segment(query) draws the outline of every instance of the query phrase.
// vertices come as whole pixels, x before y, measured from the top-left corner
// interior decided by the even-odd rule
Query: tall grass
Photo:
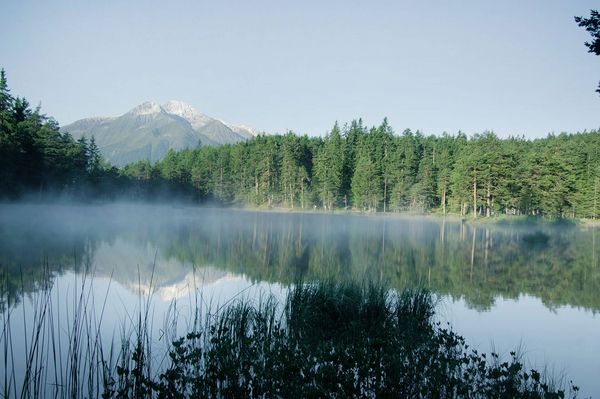
[[[11,312],[4,313],[3,346],[5,371],[3,397],[100,397],[155,398],[222,397],[291,398],[319,397],[502,398],[552,398],[575,397],[578,389],[570,384],[566,391],[549,383],[545,376],[534,370],[527,370],[514,353],[506,360],[470,349],[461,336],[433,321],[436,303],[433,295],[423,290],[395,292],[378,285],[328,282],[297,284],[290,289],[285,300],[279,301],[270,296],[260,297],[255,301],[238,299],[202,317],[196,312],[188,333],[172,340],[164,355],[153,353],[150,325],[150,296],[141,299],[138,314],[132,317],[133,329],[123,328],[117,344],[102,342],[99,328],[103,310],[96,316],[89,287],[83,279],[69,318],[54,312],[49,294],[41,295],[34,306],[33,324],[27,326],[28,336],[26,372],[19,390],[14,369],[14,353],[10,334]],[[71,327],[65,343],[57,333],[59,324],[65,322]],[[152,359],[167,356],[156,365]]]
[[[77,280],[70,295],[63,296],[60,287],[54,287],[49,269],[46,264],[43,269],[47,276],[45,285],[36,293],[30,295],[30,304],[21,306],[23,313],[18,321],[23,325],[13,330],[13,323],[17,316],[13,314],[14,308],[8,307],[3,312],[3,325],[1,339],[3,351],[4,384],[2,388],[2,398],[73,397],[101,397],[104,365],[110,357],[106,354],[100,331],[104,314],[105,302],[97,312],[90,278],[88,274],[75,275]],[[15,348],[15,340],[23,341],[23,348]],[[21,332],[24,337],[13,337],[13,331]],[[22,368],[18,366],[19,359],[24,359]]]

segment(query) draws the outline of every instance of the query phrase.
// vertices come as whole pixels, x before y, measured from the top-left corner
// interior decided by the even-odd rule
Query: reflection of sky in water
[[[600,334],[600,318],[585,310],[569,307],[561,307],[550,311],[539,299],[522,295],[518,300],[498,299],[489,311],[481,312],[469,307],[464,301],[443,297],[438,308],[439,320],[450,322],[454,330],[465,337],[470,346],[486,352],[493,350],[507,357],[512,350],[522,348],[528,366],[540,369],[546,366],[557,376],[565,375],[581,387],[581,397],[600,393],[600,363],[598,338]],[[200,302],[204,311],[209,303],[214,307],[239,299],[250,299],[256,301],[258,297],[272,294],[279,298],[284,298],[285,289],[277,284],[253,283],[241,276],[226,273],[222,277],[204,284],[200,281],[174,284],[179,289],[176,300],[160,294],[160,287],[151,299],[150,324],[152,328],[152,342],[157,355],[168,340],[188,331],[195,304]],[[103,276],[87,282],[94,293],[91,299],[98,315],[105,305],[102,323],[103,339],[105,343],[121,336],[123,330],[130,332],[140,306],[140,295]],[[69,303],[73,295],[80,292],[82,277],[69,273],[57,279],[54,285],[53,303]],[[18,348],[24,345],[22,330],[23,311],[28,316],[32,314],[31,297],[13,310],[13,345]],[[178,315],[177,332],[171,331],[171,325],[165,325],[165,317],[171,321],[175,310]],[[60,316],[63,320],[72,319],[72,315],[63,309]],[[24,358],[16,358],[17,369],[24,368]],[[156,362],[160,362],[163,357],[157,356]],[[142,302],[148,297],[142,295]],[[72,310],[72,303],[66,307]],[[199,288],[195,292],[192,287]]]
[[[468,343],[483,351],[495,350],[505,355],[521,345],[532,368],[548,366],[559,374],[563,372],[582,388],[582,395],[600,396],[600,324],[599,269],[595,230],[541,228],[550,239],[524,247],[522,237],[536,237],[537,228],[465,225],[453,220],[443,223],[434,219],[365,217],[332,215],[260,214],[249,212],[156,207],[52,208],[45,211],[35,207],[0,209],[0,264],[37,265],[47,254],[50,265],[68,262],[76,251],[84,251],[95,273],[93,281],[87,282],[93,291],[89,304],[99,316],[106,301],[101,328],[105,343],[129,331],[140,307],[140,294],[144,299],[150,291],[150,279],[153,274],[153,293],[150,316],[153,344],[159,348],[169,339],[187,331],[197,302],[204,313],[208,304],[215,306],[240,298],[252,299],[272,293],[283,298],[285,285],[295,282],[295,271],[302,270],[305,278],[322,278],[333,269],[336,278],[364,276],[379,278],[397,288],[417,283],[428,284],[444,298],[439,308],[439,317],[450,322]],[[81,278],[72,272],[72,263],[55,279],[53,291],[54,315],[62,320],[60,332],[64,337],[70,327],[63,322],[72,317],[73,299],[80,289]],[[32,294],[12,310],[13,344],[15,348],[24,346],[23,317],[30,318],[35,313],[30,301],[37,295]],[[165,319],[171,320],[177,314],[177,333],[166,326]],[[24,364],[23,355],[15,358],[17,369]],[[20,212],[29,216],[25,223]]]
[[[581,397],[600,396],[600,317],[586,310],[565,306],[550,310],[538,299],[524,295],[517,300],[509,299],[498,299],[488,312],[479,312],[471,308],[462,300],[453,301],[448,298],[442,301],[438,309],[438,315],[441,320],[450,322],[454,330],[466,338],[467,343],[481,351],[489,352],[493,350],[508,357],[510,351],[520,348],[527,365],[539,369],[546,367],[558,377],[565,376],[581,388]]]
[[[83,292],[86,303],[87,321],[92,323],[94,331],[98,327],[106,353],[110,351],[111,341],[118,350],[122,336],[135,337],[136,332],[135,327],[141,310],[148,309],[148,325],[150,333],[154,367],[159,367],[165,360],[166,347],[168,343],[190,331],[193,325],[193,317],[196,309],[200,309],[200,319],[203,320],[209,310],[213,314],[221,306],[242,299],[255,301],[261,297],[265,298],[270,295],[280,298],[284,298],[284,290],[278,284],[253,283],[241,276],[226,273],[220,278],[203,284],[200,277],[188,285],[180,282],[172,289],[178,289],[174,299],[161,294],[159,287],[150,298],[145,292],[137,293],[115,281],[105,277],[98,277],[83,279],[81,275],[68,273],[55,279],[50,295],[50,306],[47,320],[53,319],[54,337],[63,349],[63,357],[60,364],[67,365],[66,349],[72,332],[73,321],[79,298]],[[41,306],[34,305],[44,300],[40,291],[28,296],[10,311],[11,345],[14,351],[14,368],[18,381],[24,374],[26,366],[25,346],[31,347],[33,330],[32,319]],[[44,367],[50,385],[54,381],[54,367],[51,359]],[[0,361],[0,375],[6,375],[4,363]],[[51,343],[45,338],[42,344],[46,346]],[[42,335],[47,338],[51,336],[46,330]],[[13,370],[9,363],[8,371]],[[52,329],[47,322],[46,327]]]

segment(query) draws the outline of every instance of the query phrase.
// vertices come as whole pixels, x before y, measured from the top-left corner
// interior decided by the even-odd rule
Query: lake
[[[559,378],[563,376],[581,387],[581,397],[600,397],[600,272],[598,227],[584,227],[571,224],[531,224],[520,221],[490,224],[429,217],[266,212],[172,206],[116,204],[91,206],[43,205],[0,205],[0,274],[3,280],[1,306],[5,334],[1,337],[4,354],[2,385],[16,384],[26,365],[25,355],[41,303],[49,303],[53,331],[69,336],[77,322],[73,317],[82,297],[89,311],[98,315],[93,322],[79,326],[101,333],[106,343],[126,332],[139,310],[149,308],[153,342],[158,346],[184,332],[191,322],[196,308],[208,309],[238,298],[260,299],[269,294],[281,297],[294,282],[327,279],[381,282],[394,289],[426,287],[439,296],[438,319],[465,337],[470,344],[485,352],[493,351],[505,356],[517,348],[528,366],[548,370]]]

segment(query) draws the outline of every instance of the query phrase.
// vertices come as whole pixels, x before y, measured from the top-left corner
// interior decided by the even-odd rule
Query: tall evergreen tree
[[[298,187],[298,182],[302,182],[299,176],[301,166],[299,161],[300,155],[300,149],[297,137],[293,133],[289,132],[283,137],[282,151],[281,172],[281,177],[280,181],[282,194],[283,194],[284,200],[288,207],[294,208],[296,200],[299,196]]]
[[[382,199],[381,190],[381,177],[378,172],[376,162],[372,159],[371,152],[365,143],[358,149],[355,173],[352,180],[352,185],[353,203],[355,207],[360,210],[366,210],[370,212],[376,211]]]
[[[343,197],[344,207],[347,208],[352,201],[352,193],[351,189],[353,176],[355,171],[356,159],[356,152],[366,133],[361,119],[351,121],[349,128],[344,129],[343,152],[343,159],[342,180],[341,189]]]
[[[591,10],[589,18],[585,18],[577,16],[574,18],[576,23],[581,27],[585,28],[587,32],[591,35],[592,39],[590,42],[585,42],[586,47],[588,47],[588,52],[592,53],[596,55],[600,55],[600,13],[596,10]],[[600,93],[600,83],[596,91],[596,92]]]
[[[331,210],[340,203],[341,195],[343,166],[343,150],[341,133],[337,121],[330,133],[325,137],[323,145],[318,151],[314,158],[314,176],[317,193],[322,204],[325,209]]]

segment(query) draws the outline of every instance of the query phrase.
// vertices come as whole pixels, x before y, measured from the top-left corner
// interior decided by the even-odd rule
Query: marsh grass
[[[100,331],[104,308],[97,314],[88,280],[83,278],[67,314],[54,313],[50,287],[38,296],[33,305],[33,322],[27,325],[26,371],[18,388],[19,378],[15,372],[10,310],[3,314],[2,347],[4,351],[4,397],[177,398],[199,397],[218,398],[254,397],[259,398],[364,397],[457,398],[552,398],[575,397],[578,389],[570,384],[565,391],[536,370],[526,370],[519,356],[513,352],[508,360],[471,349],[459,335],[434,320],[436,303],[433,294],[423,290],[396,292],[379,285],[331,282],[299,283],[292,287],[283,301],[270,296],[260,296],[253,301],[239,297],[211,312],[200,313],[205,298],[196,296],[194,314],[186,335],[176,337],[176,316],[163,324],[171,343],[158,354],[153,346],[150,294],[139,297],[139,309],[135,315],[130,315],[130,327],[123,326],[117,344],[102,342]],[[69,333],[60,335],[62,322],[69,326]]]

